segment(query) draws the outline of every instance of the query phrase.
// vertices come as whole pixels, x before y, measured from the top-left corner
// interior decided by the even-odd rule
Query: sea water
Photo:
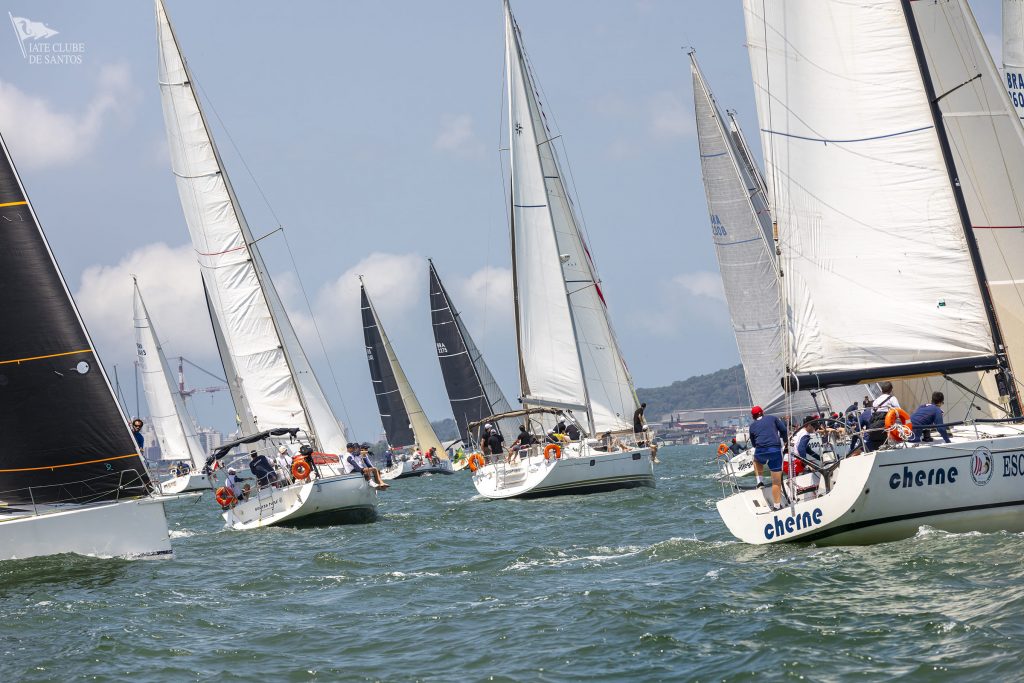
[[[168,504],[174,561],[127,561],[65,556],[0,563],[0,681],[377,681],[561,681],[806,679],[811,680],[1022,680],[1024,630],[1024,534],[949,534],[925,528],[910,540],[868,547],[746,546],[730,537],[713,505],[721,495],[707,446],[662,448],[656,488],[523,501],[488,501],[477,496],[467,473],[401,480],[380,497],[381,519],[375,524],[314,529],[225,530],[211,496]]]

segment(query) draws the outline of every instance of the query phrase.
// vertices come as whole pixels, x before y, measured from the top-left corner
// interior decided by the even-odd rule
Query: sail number
[[[711,223],[713,236],[727,236],[727,232],[719,217],[714,213],[711,217]]]
[[[1009,94],[1015,108],[1024,108],[1024,79],[1024,74],[1007,71],[1005,75]]]
[[[439,356],[444,355],[448,353],[446,346],[443,342],[436,342],[437,353]]]
[[[141,343],[137,343],[137,354],[140,356],[144,356],[146,355],[146,351],[143,347]]]

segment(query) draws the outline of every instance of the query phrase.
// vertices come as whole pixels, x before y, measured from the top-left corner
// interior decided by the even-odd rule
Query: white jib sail
[[[1019,117],[1024,119],[1024,0],[1002,0],[1002,48],[1003,78],[1012,102]]]
[[[588,407],[594,422],[589,428],[592,433],[632,428],[632,414],[637,406],[635,390],[610,323],[598,275],[580,229],[561,172],[551,134],[548,130],[511,10],[506,2],[506,59],[508,72],[510,145],[512,170],[512,218],[520,351],[524,374],[524,403],[545,402],[556,405]],[[576,417],[583,422],[587,416],[577,413]]]
[[[210,300],[212,313],[217,319],[257,429],[296,426],[316,436],[319,447],[327,452],[342,453],[346,442],[344,431],[318,384],[256,248],[220,160],[161,0],[156,2],[159,55],[159,79],[171,160],[185,217]]]
[[[914,3],[913,8],[956,165],[958,179],[963,192],[999,322],[1007,346],[1011,367],[1024,373],[1024,129],[972,13],[964,0],[938,3]],[[1023,1],[1008,3],[1016,7],[1018,25]]]
[[[744,10],[768,184],[782,245],[785,295],[789,309],[791,366],[796,373],[847,370],[992,355],[994,350],[979,290],[900,2],[880,0],[854,3],[817,0],[791,0],[766,3],[744,0]]]
[[[386,354],[386,358],[394,375],[401,399],[406,410],[417,445],[424,453],[433,447],[439,457],[446,458],[447,454],[416,396],[395,352],[383,325],[371,301],[370,308],[377,326]]]
[[[205,460],[194,423],[186,410],[184,400],[179,391],[140,292],[137,282],[135,282],[133,306],[135,339],[139,366],[151,423],[155,431],[163,460],[185,460],[190,462],[193,470],[197,472],[203,467]]]

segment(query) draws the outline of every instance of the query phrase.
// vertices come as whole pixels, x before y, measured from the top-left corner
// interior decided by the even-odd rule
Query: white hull
[[[753,459],[754,448],[750,448],[737,454],[730,459],[721,461],[722,477],[744,477],[754,474]]]
[[[208,475],[191,472],[183,476],[175,477],[161,482],[160,487],[162,492],[167,495],[171,495],[180,493],[211,490],[215,488],[215,484]]]
[[[69,553],[98,557],[141,558],[171,558],[172,554],[163,504],[158,498],[143,499],[97,504],[86,506],[69,505],[37,506],[38,515],[33,515],[32,506],[17,506],[27,511],[23,516],[9,511],[0,514],[0,560],[21,559],[31,557]]]
[[[228,527],[238,530],[251,529],[274,525],[310,526],[368,522],[376,519],[376,493],[368,484],[361,474],[330,476],[281,488],[269,487],[253,491],[249,499],[224,512],[223,516]]]
[[[735,493],[717,503],[719,513],[734,536],[747,543],[758,544],[798,541],[813,541],[826,544],[866,544],[891,541],[913,536],[922,525],[953,532],[1024,531],[1024,434],[1012,436],[976,439],[948,444],[920,444],[844,458],[832,475],[832,490],[825,494],[823,483],[816,498],[813,493],[804,495],[779,512],[769,511],[770,487]],[[812,484],[812,474],[803,474],[794,480],[798,487]]]
[[[593,450],[589,445],[574,443],[564,446],[561,459],[545,459],[540,447],[531,447],[529,456],[521,455],[518,463],[506,464],[503,460],[480,467],[473,475],[473,483],[480,494],[491,499],[538,497],[565,494],[578,494],[634,487],[654,487],[653,464],[649,447],[611,453]]]
[[[448,460],[440,460],[438,465],[429,464],[416,467],[413,460],[395,462],[391,468],[380,469],[382,480],[391,480],[409,477],[436,474],[452,474],[454,470],[452,463]]]

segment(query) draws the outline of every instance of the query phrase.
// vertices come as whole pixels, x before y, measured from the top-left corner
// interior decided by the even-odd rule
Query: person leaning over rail
[[[943,423],[943,412],[941,408],[944,402],[944,393],[936,391],[932,393],[931,402],[918,407],[910,417],[910,421],[913,426],[913,436],[909,440],[913,442],[928,442],[933,441],[929,427],[935,428],[945,443],[950,443],[949,433]]]
[[[781,509],[782,505],[781,495],[782,463],[783,450],[788,451],[787,438],[787,429],[785,423],[777,416],[766,416],[760,406],[754,406],[751,410],[752,421],[749,428],[749,439],[754,448],[754,467],[758,489],[764,487],[762,476],[765,465],[771,473],[773,510]]]

